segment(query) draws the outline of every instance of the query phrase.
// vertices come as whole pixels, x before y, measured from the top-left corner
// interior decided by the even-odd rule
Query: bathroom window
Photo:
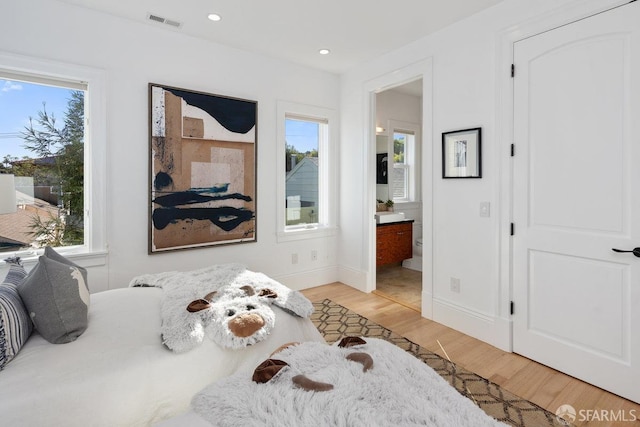
[[[320,234],[335,232],[335,191],[331,191],[336,185],[334,177],[335,162],[332,161],[334,151],[333,134],[332,130],[335,125],[335,114],[332,110],[289,103],[282,102],[278,103],[278,137],[279,155],[278,218],[280,225],[278,232],[279,240],[299,239],[309,237],[316,237]]]
[[[417,192],[416,163],[417,157],[416,136],[414,131],[404,130],[394,130],[393,135],[393,161],[392,174],[390,182],[391,186],[390,190],[394,202],[408,202],[417,200],[418,190]]]

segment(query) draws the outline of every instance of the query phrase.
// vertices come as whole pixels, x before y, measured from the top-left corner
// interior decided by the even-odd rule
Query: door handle
[[[615,252],[622,253],[633,253],[636,257],[640,257],[640,247],[637,247],[632,250],[624,250],[613,248],[611,249]]]

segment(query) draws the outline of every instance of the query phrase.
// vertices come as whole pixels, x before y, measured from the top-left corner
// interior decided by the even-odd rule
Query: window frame
[[[276,172],[277,186],[276,233],[278,242],[307,239],[335,235],[337,228],[336,222],[337,198],[337,183],[336,179],[337,169],[335,158],[338,123],[336,110],[284,101],[277,101],[277,151]],[[319,134],[318,159],[319,174],[318,178],[319,204],[319,216],[317,224],[286,226],[286,167],[285,163],[286,141],[286,121],[288,119],[307,120],[325,124],[327,136],[323,138]]]
[[[394,134],[399,133],[413,136],[413,141],[406,140],[405,144],[404,163],[396,163],[392,160],[389,166],[389,198],[396,203],[411,203],[420,201],[421,188],[420,187],[420,173],[418,165],[421,165],[420,156],[421,156],[420,143],[421,139],[420,128],[419,124],[394,120],[389,120],[388,123],[389,136],[388,141],[388,159],[394,159]],[[392,175],[390,174],[396,169],[404,169],[407,179],[405,183],[406,189],[406,198],[393,198],[394,191]]]
[[[106,144],[106,80],[104,71],[83,66],[0,52],[0,70],[14,76],[19,75],[38,84],[38,78],[50,81],[57,81],[63,86],[68,82],[70,89],[79,83],[86,86],[85,99],[85,131],[84,192],[84,218],[85,224],[83,245],[60,247],[55,249],[62,255],[80,261],[83,266],[94,266],[106,264],[107,245],[106,234],[106,184],[107,178],[106,159],[107,155]],[[28,249],[30,250],[3,253],[3,258],[15,255],[20,256],[28,265],[36,262],[43,249]]]

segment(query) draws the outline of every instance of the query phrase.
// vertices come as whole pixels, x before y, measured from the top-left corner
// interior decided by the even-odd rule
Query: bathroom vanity
[[[406,259],[412,258],[412,244],[413,240],[412,235],[413,220],[402,220],[397,222],[379,223],[376,226],[376,266],[380,266],[395,263],[400,263]]]

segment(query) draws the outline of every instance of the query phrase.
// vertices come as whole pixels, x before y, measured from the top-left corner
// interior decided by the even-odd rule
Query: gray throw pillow
[[[72,342],[78,338],[86,329],[88,325],[89,292],[87,282],[87,271],[59,254],[48,246],[36,265],[17,288],[36,330],[48,341],[57,344]]]

